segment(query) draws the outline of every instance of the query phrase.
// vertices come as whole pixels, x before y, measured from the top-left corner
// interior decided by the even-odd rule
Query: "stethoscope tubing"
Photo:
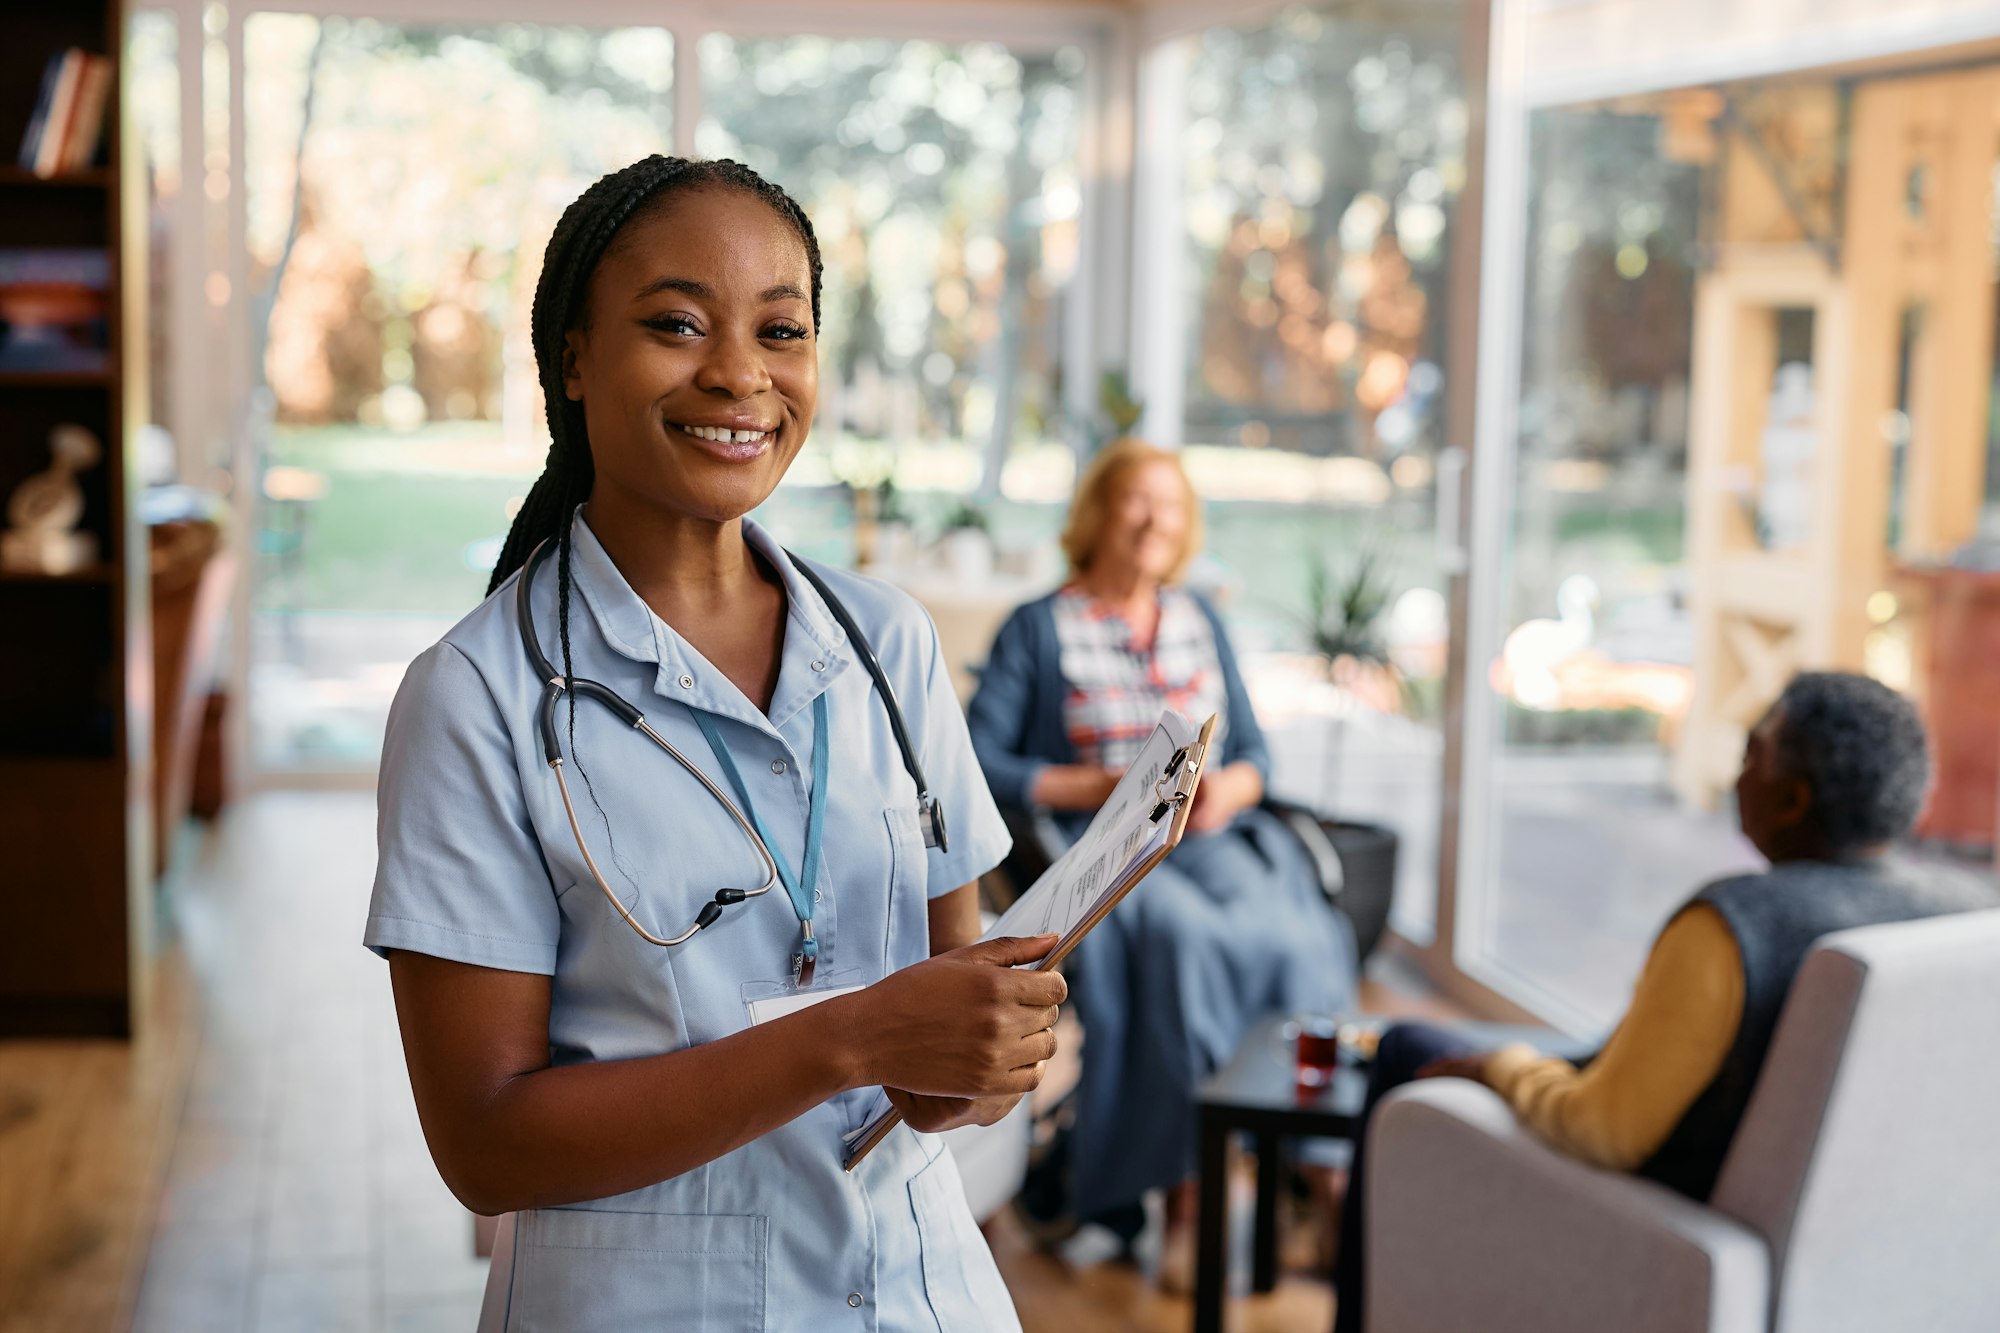
[[[719,918],[723,907],[767,894],[780,881],[776,861],[762,837],[726,793],[697,765],[647,723],[643,713],[604,684],[581,678],[566,681],[542,652],[535,637],[531,612],[530,589],[533,576],[546,556],[547,540],[530,554],[517,585],[517,606],[522,642],[545,685],[537,714],[545,759],[555,777],[570,828],[580,854],[595,883],[624,922],[649,944],[667,948],[684,943]],[[566,689],[575,696],[596,700],[655,743],[693,776],[726,810],[756,851],[764,867],[765,879],[758,888],[723,888],[701,909],[694,924],[678,935],[664,938],[651,932],[629,910],[606,880],[588,848],[566,779],[555,715],[556,706]]]
[[[584,678],[566,678],[540,648],[534,626],[531,595],[533,578],[548,555],[552,539],[544,539],[529,555],[516,581],[517,621],[523,647],[544,686],[537,721],[545,760],[552,770],[578,850],[595,882],[621,918],[647,943],[665,948],[684,943],[719,919],[724,907],[765,895],[781,880],[776,859],[750,820],[706,773],[647,723],[641,711],[605,684]],[[694,924],[677,936],[663,937],[650,932],[623,903],[602,874],[588,848],[565,777],[555,708],[564,693],[598,702],[655,743],[692,775],[725,809],[756,850],[765,870],[764,883],[752,889],[723,888],[701,909]],[[932,796],[894,691],[868,640],[841,601],[818,574],[795,558],[792,565],[820,596],[841,627],[881,697],[904,767],[915,785],[926,844],[950,850],[943,807]],[[800,925],[808,942],[813,935],[810,918],[802,914]]]

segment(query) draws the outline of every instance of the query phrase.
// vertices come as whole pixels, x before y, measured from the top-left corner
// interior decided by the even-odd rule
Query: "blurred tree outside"
[[[1300,6],[1250,28],[1216,28],[1199,35],[1190,65],[1183,168],[1194,327],[1186,399],[1189,442],[1284,448],[1325,455],[1355,453],[1385,465],[1401,454],[1434,451],[1439,424],[1448,231],[1462,184],[1468,115],[1458,51],[1464,7],[1455,0],[1368,0],[1339,6]]]
[[[498,420],[511,447],[529,449],[544,436],[526,323],[541,250],[562,208],[596,175],[668,145],[671,35],[652,27],[595,32],[522,26],[424,27],[288,14],[256,14],[246,22],[249,247],[255,328],[266,340],[255,365],[274,392],[279,421],[298,424],[358,423],[407,430],[438,420]]]
[[[741,159],[792,191],[813,219],[825,260],[821,403],[815,443],[828,451],[856,441],[959,445],[968,453],[967,489],[988,499],[998,494],[1003,466],[1014,446],[1064,438],[1072,428],[1061,413],[1061,296],[1075,269],[1079,204],[1075,162],[1083,56],[1073,48],[1027,53],[994,44],[799,37],[745,39],[714,33],[701,39],[703,118],[696,132],[698,152]]]

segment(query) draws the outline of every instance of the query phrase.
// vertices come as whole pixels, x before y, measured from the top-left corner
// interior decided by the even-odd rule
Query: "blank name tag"
[[[784,993],[769,995],[759,998],[745,998],[751,1025],[758,1025],[806,1009],[835,997],[852,993],[864,989],[862,984],[818,987],[806,990],[787,989]]]

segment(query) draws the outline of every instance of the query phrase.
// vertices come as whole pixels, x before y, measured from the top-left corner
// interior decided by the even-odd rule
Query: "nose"
[[[706,345],[707,354],[696,371],[695,384],[701,390],[735,400],[743,400],[770,389],[772,381],[762,357],[761,349],[755,339],[730,333],[709,338]]]

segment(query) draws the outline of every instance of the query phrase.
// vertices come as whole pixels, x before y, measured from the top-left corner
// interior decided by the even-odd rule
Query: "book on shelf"
[[[97,162],[102,147],[113,69],[109,58],[72,47],[52,57],[45,68],[40,93],[21,146],[18,164],[40,177],[49,178],[86,169]]]
[[[102,248],[0,248],[0,372],[98,372],[107,369],[110,257]]]

